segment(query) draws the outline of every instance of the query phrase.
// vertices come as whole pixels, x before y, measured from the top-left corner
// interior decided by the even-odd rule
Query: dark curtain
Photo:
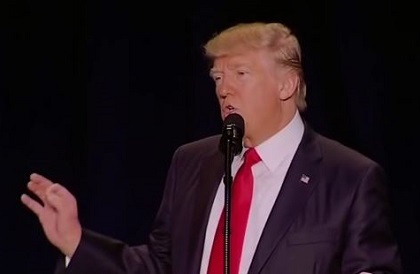
[[[300,38],[308,87],[308,110],[304,116],[316,130],[360,151],[382,164],[387,169],[395,220],[395,229],[402,253],[406,274],[418,274],[420,218],[418,163],[418,141],[419,91],[417,87],[420,39],[416,10],[407,0],[386,2],[341,0],[335,1],[226,1],[164,2],[86,1],[42,1],[4,1],[0,5],[0,149],[2,196],[1,202],[2,214],[0,257],[2,269],[11,269],[9,273],[52,273],[58,253],[47,241],[35,216],[20,204],[19,195],[24,192],[29,173],[38,172],[66,186],[77,197],[81,222],[84,226],[134,244],[144,243],[159,204],[166,174],[173,152],[180,144],[219,132],[221,125],[218,108],[201,46],[214,33],[234,23],[250,21],[279,21],[288,24]]]

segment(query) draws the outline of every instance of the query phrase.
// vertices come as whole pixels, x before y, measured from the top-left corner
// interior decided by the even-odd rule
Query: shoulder
[[[335,139],[322,135],[318,133],[314,133],[313,136],[314,143],[320,156],[320,161],[318,167],[320,175],[324,178],[324,182],[330,187],[336,186],[340,185],[340,189],[346,189],[350,191],[362,185],[365,186],[379,186],[383,187],[383,183],[388,180],[385,169],[376,161],[356,149],[349,146]]]
[[[174,157],[181,158],[197,159],[213,155],[220,153],[219,150],[219,142],[221,135],[219,134],[210,136],[197,140],[186,143],[181,145],[175,150]]]
[[[314,131],[308,128],[309,133],[308,133],[313,141],[322,160],[323,166],[339,171],[349,173],[356,173],[365,171],[366,172],[372,168],[377,169],[383,169],[379,163],[360,151],[355,148],[349,146],[337,140]]]

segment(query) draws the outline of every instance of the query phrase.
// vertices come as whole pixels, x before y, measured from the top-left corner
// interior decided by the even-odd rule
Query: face
[[[250,50],[240,54],[220,57],[215,59],[213,67],[210,73],[215,82],[216,93],[220,106],[222,119],[232,113],[238,113],[244,118],[245,124],[244,144],[248,147],[253,147],[258,145],[270,137],[282,128],[286,123],[286,116],[291,116],[287,112],[294,111],[287,107],[291,100],[285,100],[290,98],[290,94],[286,94],[284,90],[287,82],[287,75],[283,73],[280,68],[276,66],[269,52]]]

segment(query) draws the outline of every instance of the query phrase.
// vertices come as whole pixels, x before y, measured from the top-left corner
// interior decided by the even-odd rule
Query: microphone
[[[242,150],[242,141],[244,134],[244,119],[238,113],[232,113],[227,116],[223,122],[222,135],[219,142],[219,149],[225,156],[225,174],[223,180],[225,184],[224,209],[224,246],[223,253],[224,263],[224,274],[230,274],[230,224],[231,214],[230,210],[231,206],[231,188],[233,179],[231,172],[231,165],[234,156],[239,154]]]
[[[220,151],[226,155],[227,153],[232,154],[232,156],[238,155],[242,150],[242,141],[244,134],[244,120],[242,116],[236,113],[232,113],[227,116],[224,121],[222,131],[222,136],[219,143],[219,147]],[[228,151],[229,148],[232,151]]]

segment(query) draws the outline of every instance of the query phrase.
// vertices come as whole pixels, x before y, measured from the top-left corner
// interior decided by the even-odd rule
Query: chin
[[[253,147],[252,143],[251,143],[250,139],[245,136],[243,139],[243,143],[244,147],[249,148],[249,147]]]

